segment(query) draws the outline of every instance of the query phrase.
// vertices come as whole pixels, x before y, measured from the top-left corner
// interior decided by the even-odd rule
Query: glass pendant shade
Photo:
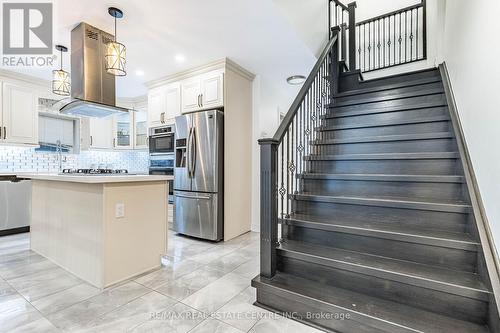
[[[70,96],[70,77],[69,73],[63,70],[63,53],[69,51],[66,47],[62,45],[55,45],[56,50],[60,51],[60,69],[51,71],[53,76],[52,83],[52,93],[63,96]]]
[[[122,44],[115,41],[111,41],[106,43],[105,64],[106,71],[111,74],[117,76],[126,76],[126,47]]]

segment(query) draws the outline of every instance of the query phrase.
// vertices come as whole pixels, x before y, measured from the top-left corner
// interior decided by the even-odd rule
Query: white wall
[[[500,1],[484,0],[469,1],[465,0],[447,0],[446,5],[444,51],[444,56],[449,72],[466,141],[490,226],[496,244],[500,244],[500,129],[500,68],[498,64],[500,53],[500,45],[498,40],[500,29],[500,22],[497,17],[500,12]]]

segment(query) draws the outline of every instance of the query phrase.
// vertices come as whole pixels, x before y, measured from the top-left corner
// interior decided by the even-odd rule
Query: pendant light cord
[[[114,17],[114,40],[116,43],[117,39],[117,19],[115,15]]]
[[[62,72],[63,68],[63,52],[61,48],[60,53],[60,69]]]

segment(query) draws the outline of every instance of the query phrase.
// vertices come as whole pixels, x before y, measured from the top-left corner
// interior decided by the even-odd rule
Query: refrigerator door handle
[[[188,140],[187,145],[187,149],[186,153],[187,157],[187,161],[186,161],[188,172],[188,177],[191,178],[192,178],[191,172],[192,174],[191,167],[191,146],[192,132],[192,128],[189,128]]]
[[[192,176],[194,179],[194,175],[196,167],[196,152],[197,148],[196,139],[196,127],[193,127],[192,129],[192,133],[191,146],[192,144],[191,151],[192,154],[191,159],[191,170]]]
[[[212,198],[209,196],[205,196],[195,195],[191,196],[189,195],[176,193],[175,196],[178,197],[186,198],[191,199],[201,199],[208,200]]]

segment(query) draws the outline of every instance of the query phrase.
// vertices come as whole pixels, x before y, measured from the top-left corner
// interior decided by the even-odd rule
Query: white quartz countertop
[[[173,176],[160,175],[134,174],[105,175],[70,175],[34,173],[21,173],[16,175],[21,178],[27,178],[35,180],[61,181],[64,182],[89,183],[93,184],[106,183],[114,183],[137,182],[145,182],[164,181],[173,180]]]

